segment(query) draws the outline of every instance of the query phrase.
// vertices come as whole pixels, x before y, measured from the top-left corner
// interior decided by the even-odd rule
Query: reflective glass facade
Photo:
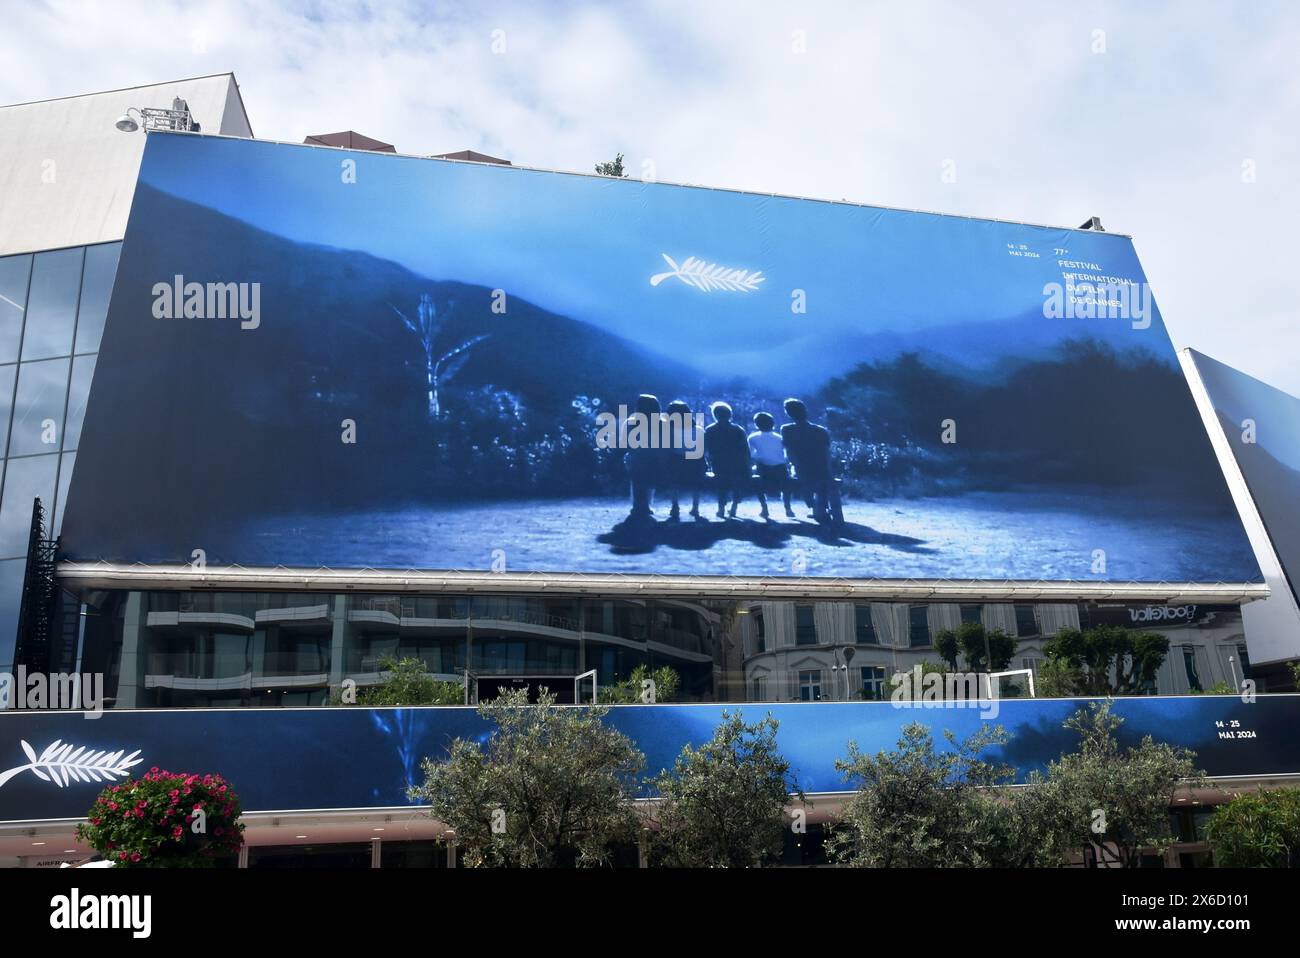
[[[12,656],[33,500],[38,496],[46,507],[51,528],[57,535],[63,503],[76,456],[89,388],[107,312],[121,244],[109,243],[0,258],[0,432],[4,463],[0,467],[0,666],[7,668]]]
[[[733,702],[852,701],[881,698],[893,673],[941,659],[933,644],[937,633],[974,621],[1018,638],[1018,648],[1007,668],[1036,670],[1043,660],[1042,643],[1063,628],[1120,625],[1167,634],[1171,648],[1153,691],[1173,693],[1232,679],[1233,661],[1244,642],[1239,608],[1219,606],[1152,607],[1117,604],[980,604],[740,600],[729,598],[608,598],[593,596],[167,592],[106,591],[84,595],[81,670],[104,673],[109,707],[212,707],[324,705],[346,679],[363,688],[379,683],[383,658],[417,657],[435,677],[465,685],[470,701],[494,696],[501,686],[552,689],[561,702],[575,701],[575,677],[594,669],[602,687],[627,679],[638,665],[653,671],[667,666],[679,675],[678,702]]]

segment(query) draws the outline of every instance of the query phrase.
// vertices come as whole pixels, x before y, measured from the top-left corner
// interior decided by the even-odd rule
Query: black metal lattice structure
[[[45,673],[50,671],[55,612],[58,589],[55,575],[58,540],[47,538],[45,510],[39,497],[34,499],[13,666],[25,666],[28,671]]]

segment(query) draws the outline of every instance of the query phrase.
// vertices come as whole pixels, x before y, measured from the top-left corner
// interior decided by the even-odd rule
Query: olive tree
[[[1008,737],[1002,726],[986,726],[960,742],[951,731],[944,731],[947,747],[937,748],[931,729],[920,722],[906,725],[895,749],[866,754],[850,741],[846,758],[836,763],[846,782],[856,783],[856,792],[846,803],[827,843],[831,859],[856,867],[978,867],[1002,864],[1003,848],[1011,834],[1009,806],[989,790],[1012,782],[1012,768],[982,759],[984,750],[1006,744]]]
[[[779,856],[788,822],[785,810],[791,793],[803,796],[775,742],[779,722],[770,715],[756,723],[745,723],[740,712],[725,712],[711,739],[698,747],[684,746],[672,769],[663,772],[652,781],[660,801],[650,817],[657,828],[652,845],[654,863],[674,867],[753,867]]]
[[[499,698],[480,704],[477,712],[495,726],[485,743],[458,738],[451,742],[446,760],[423,760],[424,784],[409,791],[412,799],[430,805],[430,814],[453,830],[463,860],[470,866],[540,867],[608,865],[615,844],[635,839],[638,820],[630,805],[645,757],[626,736],[604,724],[607,707],[556,707],[554,694],[543,688],[538,705],[529,704],[526,690],[505,690]]]
[[[1063,725],[1079,735],[1079,747],[1049,764],[1045,777],[1032,776],[1029,787],[1039,790],[1042,812],[1034,827],[1059,856],[1071,850],[1091,849],[1098,860],[1115,860],[1125,868],[1138,867],[1144,850],[1159,852],[1175,841],[1170,825],[1170,808],[1178,789],[1202,786],[1205,779],[1195,764],[1195,753],[1144,737],[1137,745],[1122,747],[1116,735],[1123,720],[1111,713],[1111,702],[1100,702],[1077,710]]]

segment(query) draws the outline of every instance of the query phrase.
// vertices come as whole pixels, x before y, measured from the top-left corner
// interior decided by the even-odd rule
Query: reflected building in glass
[[[495,696],[501,688],[550,689],[561,703],[591,699],[578,677],[593,671],[601,687],[627,681],[636,668],[673,670],[681,680],[674,702],[862,701],[888,698],[892,677],[923,663],[943,663],[934,638],[971,621],[1018,640],[1007,671],[1037,671],[1043,660],[1043,643],[1063,629],[1115,624],[1167,636],[1171,649],[1149,693],[1181,693],[1252,677],[1239,608],[1228,606],[1141,606],[1118,604],[921,604],[833,601],[759,601],[702,597],[698,600],[500,595],[408,595],[123,591],[89,592],[77,607],[84,622],[79,658],[82,669],[106,673],[110,707],[325,706],[350,680],[359,690],[380,683],[385,659],[418,658],[433,677],[463,685],[467,704]]]

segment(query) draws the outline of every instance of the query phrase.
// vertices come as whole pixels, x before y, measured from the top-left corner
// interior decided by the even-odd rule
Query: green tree
[[[1238,795],[1217,808],[1205,826],[1205,837],[1212,848],[1215,867],[1254,867],[1291,868],[1300,867],[1300,789],[1278,789]]]
[[[599,688],[599,701],[608,704],[632,704],[642,702],[642,696],[645,689],[644,682],[648,679],[654,682],[654,702],[661,703],[676,701],[680,688],[680,674],[669,666],[663,666],[653,671],[648,670],[645,665],[638,664],[632,671],[628,679]]]
[[[380,684],[358,691],[355,704],[368,707],[383,706],[463,705],[465,701],[464,687],[459,683],[437,680],[428,673],[424,662],[417,657],[395,658],[390,656],[381,658],[378,665],[383,675]],[[343,700],[339,691],[331,694],[331,702],[341,705]]]
[[[1069,697],[1077,694],[1076,690],[1082,686],[1083,680],[1082,670],[1072,667],[1066,659],[1049,657],[1040,662],[1035,681],[1035,690],[1038,697]]]
[[[1011,782],[1013,773],[1009,766],[988,762],[980,756],[988,748],[1004,745],[1009,740],[1002,726],[984,727],[959,743],[952,731],[943,732],[949,747],[937,750],[931,730],[919,722],[906,725],[894,751],[883,750],[873,756],[860,751],[855,741],[849,743],[847,758],[836,763],[846,782],[857,782],[857,790],[847,802],[827,844],[832,859],[855,867],[979,867],[1002,863],[1012,829],[1011,806],[987,790]]]
[[[1013,659],[1019,640],[1000,630],[987,631],[981,622],[965,622],[956,630],[942,630],[935,635],[934,646],[946,663],[950,671],[959,671],[959,654],[965,657],[967,670],[973,672],[993,672],[1005,670]]]
[[[947,670],[955,672],[959,670],[959,656],[961,652],[961,645],[956,632],[950,629],[944,629],[935,634],[933,641],[934,648],[946,664]]]
[[[626,176],[624,165],[624,156],[621,152],[616,155],[614,160],[596,164],[595,168],[595,172],[600,175],[616,177],[622,177]]]
[[[651,818],[658,827],[652,846],[654,863],[671,867],[753,867],[779,856],[787,823],[785,807],[791,793],[803,796],[776,744],[778,721],[770,716],[751,725],[744,722],[741,713],[724,712],[712,738],[697,749],[686,744],[671,771],[666,770],[652,781],[661,799]]]
[[[412,799],[430,806],[430,814],[453,830],[464,861],[471,866],[550,867],[565,865],[595,866],[609,863],[613,845],[636,837],[637,818],[631,807],[636,778],[645,758],[627,737],[603,724],[608,707],[556,708],[554,694],[543,688],[537,705],[529,705],[527,690],[506,690],[498,699],[481,704],[477,712],[496,726],[485,744],[458,738],[449,745],[447,760],[423,760],[424,784],[409,791]]]
[[[1156,633],[1142,633],[1114,626],[1099,626],[1085,630],[1066,628],[1044,643],[1043,650],[1048,660],[1058,660],[1067,666],[1065,673],[1077,677],[1077,683],[1070,694],[1108,697],[1140,693],[1154,683],[1157,671],[1168,654],[1169,638]]]
[[[1110,701],[1081,707],[1063,725],[1079,734],[1079,747],[1050,764],[1046,777],[1032,776],[1028,786],[1038,791],[1041,813],[1033,827],[1049,850],[1062,858],[1068,850],[1091,848],[1099,859],[1118,860],[1124,868],[1137,867],[1146,848],[1159,852],[1175,840],[1171,832],[1169,810],[1178,788],[1202,786],[1204,776],[1195,766],[1195,753],[1155,741],[1148,734],[1137,746],[1121,747],[1115,734],[1123,720],[1112,714]]]
[[[1014,657],[1020,641],[1017,637],[1008,635],[1000,629],[990,631],[987,636],[991,659],[989,671],[996,672],[1004,671],[1008,669]]]
[[[888,700],[922,700],[924,677],[931,674],[943,676],[949,673],[943,664],[930,661],[922,661],[920,664],[922,681],[916,682],[914,669],[907,672],[891,675],[885,685],[882,698]]]
[[[1238,694],[1238,690],[1233,688],[1228,682],[1221,680],[1213,685],[1202,689],[1190,689],[1187,694],[1224,695],[1229,695]]]

